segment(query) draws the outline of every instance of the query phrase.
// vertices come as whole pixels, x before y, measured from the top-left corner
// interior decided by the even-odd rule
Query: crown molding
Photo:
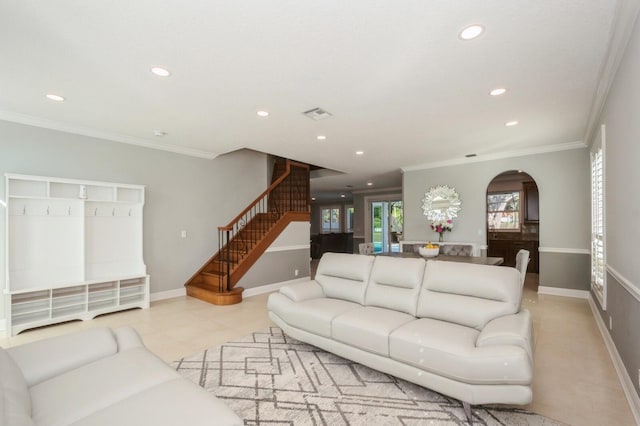
[[[475,157],[467,158],[460,158],[411,166],[406,166],[401,168],[402,172],[423,170],[444,167],[466,164],[490,161],[509,158],[569,150],[585,148],[588,146],[582,141],[576,141],[567,143],[542,146],[518,150],[483,155],[479,155]]]
[[[612,25],[612,31],[606,55],[601,68],[596,91],[594,95],[584,138],[588,145],[591,146],[610,90],[634,28],[635,22],[640,11],[640,2],[637,0],[622,0],[618,2]]]
[[[135,137],[116,133],[97,130],[72,124],[8,111],[4,110],[0,110],[0,120],[12,122],[69,133],[116,142],[139,146],[141,147],[165,151],[195,157],[207,159],[213,159],[217,157],[217,153],[191,148],[168,144],[160,143],[142,138]]]

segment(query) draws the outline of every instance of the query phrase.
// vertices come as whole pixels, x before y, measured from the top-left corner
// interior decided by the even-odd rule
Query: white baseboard
[[[307,276],[308,277],[304,277],[292,280],[259,286],[259,287],[245,289],[243,293],[243,297],[250,297],[258,295],[275,291],[284,286],[287,285],[299,282],[309,281],[311,277]]]
[[[580,290],[563,288],[543,286],[538,286],[538,294],[542,294],[560,296],[577,298],[584,299],[589,299],[591,293],[587,290]]]
[[[597,325],[600,331],[613,363],[624,392],[635,420],[637,424],[640,424],[640,398],[638,395],[616,347],[595,303],[592,297],[588,297],[588,301]]]
[[[172,298],[184,296],[186,295],[186,288],[182,287],[178,289],[159,292],[153,293],[150,294],[150,301],[152,302]]]
[[[243,293],[243,297],[250,297],[278,290],[280,287],[298,282],[302,282],[310,280],[309,276],[292,280],[259,286],[259,287],[245,289]],[[178,289],[170,290],[161,292],[151,293],[150,298],[151,302],[177,297],[186,296],[186,288],[180,288]],[[3,322],[0,322],[0,333],[2,330]]]

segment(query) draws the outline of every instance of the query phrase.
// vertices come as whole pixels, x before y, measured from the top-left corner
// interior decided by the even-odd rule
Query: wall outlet
[[[294,275],[297,276],[299,275],[299,270],[297,269],[294,270]]]
[[[612,330],[613,328],[612,318],[613,317],[609,316],[609,329]]]
[[[182,230],[180,234],[181,238],[186,238],[187,236],[187,232],[186,230]]]

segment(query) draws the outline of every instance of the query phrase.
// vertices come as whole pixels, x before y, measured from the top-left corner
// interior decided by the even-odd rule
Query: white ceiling
[[[616,0],[459,0],[275,1],[147,0],[102,2],[74,0],[43,1],[17,0],[0,2],[0,118],[211,157],[243,147],[318,165],[346,173],[314,180],[315,191],[344,188],[367,189],[367,180],[376,187],[400,185],[399,168],[458,159],[469,153],[483,155],[583,141],[611,33]],[[460,30],[472,22],[482,24],[486,30],[478,39],[464,42],[457,37]],[[334,114],[330,119],[314,122],[300,113],[319,106]],[[159,78],[148,71],[157,64],[172,71],[171,78]],[[487,92],[502,85],[510,90],[502,97],[490,97]],[[44,98],[45,93],[61,94],[67,100],[60,104]],[[267,119],[256,116],[257,109],[271,112]],[[519,126],[504,127],[508,120],[519,120]],[[157,129],[168,133],[160,139],[152,134]],[[319,133],[328,137],[325,141],[315,140]]]

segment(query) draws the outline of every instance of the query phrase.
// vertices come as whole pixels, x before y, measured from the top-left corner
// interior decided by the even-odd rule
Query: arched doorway
[[[488,256],[504,257],[504,266],[515,266],[515,255],[521,248],[530,251],[530,260],[527,272],[537,274],[539,270],[538,258],[539,236],[539,192],[536,182],[529,174],[519,170],[510,170],[497,175],[489,184],[486,191],[487,209],[487,236]],[[536,288],[538,280],[534,280]]]

